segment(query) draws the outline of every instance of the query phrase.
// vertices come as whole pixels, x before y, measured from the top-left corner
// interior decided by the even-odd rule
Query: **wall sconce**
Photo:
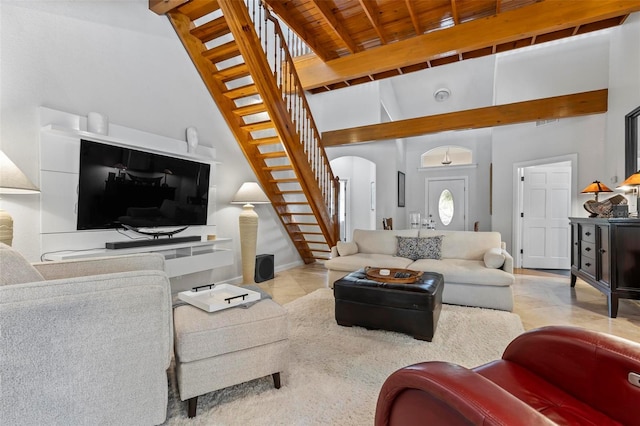
[[[639,205],[638,201],[640,201],[640,196],[638,192],[638,188],[640,185],[640,170],[628,177],[617,189],[626,190],[632,190],[634,195],[636,198],[636,216],[638,215],[638,211]]]

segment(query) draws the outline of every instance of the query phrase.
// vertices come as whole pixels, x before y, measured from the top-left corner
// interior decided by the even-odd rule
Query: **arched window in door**
[[[448,167],[452,166],[472,164],[473,154],[471,149],[453,145],[447,145],[434,148],[426,152],[421,155],[421,167]]]

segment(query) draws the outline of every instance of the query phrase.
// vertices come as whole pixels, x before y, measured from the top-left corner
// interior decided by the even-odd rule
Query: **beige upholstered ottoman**
[[[197,399],[199,395],[272,374],[276,389],[280,387],[280,372],[284,370],[288,363],[288,322],[286,310],[271,299],[263,299],[248,307],[236,307],[211,313],[189,305],[178,306],[174,310],[176,372],[181,401],[188,401],[188,417],[196,416]]]

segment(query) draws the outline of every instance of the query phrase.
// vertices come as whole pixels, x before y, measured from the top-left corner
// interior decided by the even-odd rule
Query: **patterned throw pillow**
[[[423,237],[403,237],[397,236],[397,247],[396,256],[408,258],[412,260],[425,259],[432,259],[441,260],[441,248],[443,236]]]
[[[427,237],[419,238],[419,243],[418,244],[420,256],[421,259],[431,259],[440,260],[442,256],[441,249],[444,236],[440,235],[439,236]]]

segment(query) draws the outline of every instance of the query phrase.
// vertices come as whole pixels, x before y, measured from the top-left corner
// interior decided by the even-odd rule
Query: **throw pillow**
[[[339,256],[343,256],[352,255],[358,253],[358,248],[357,243],[353,242],[348,242],[338,241],[337,244],[337,249]]]
[[[414,260],[419,258],[418,252],[417,241],[418,238],[414,237],[406,237],[396,236],[397,241],[396,256],[401,257],[408,258]]]
[[[26,283],[31,282],[44,281],[43,276],[21,255],[9,246],[8,246],[0,242],[0,272],[0,286],[6,285]]]
[[[504,264],[505,256],[500,248],[491,248],[486,251],[484,255],[484,262],[486,267],[496,269],[500,268]]]
[[[408,258],[412,260],[425,259],[441,259],[441,248],[443,236],[425,237],[403,237],[397,236],[397,247],[396,256]]]
[[[422,259],[431,259],[440,260],[442,257],[442,241],[445,236],[439,235],[440,236],[427,237],[423,237],[418,239],[420,240],[418,244],[420,257]]]

